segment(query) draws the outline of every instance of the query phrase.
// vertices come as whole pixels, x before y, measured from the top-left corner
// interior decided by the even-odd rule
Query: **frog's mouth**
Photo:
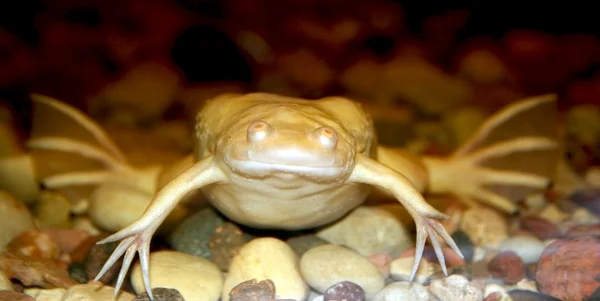
[[[251,176],[258,176],[262,177],[274,175],[282,173],[286,174],[290,174],[317,179],[325,179],[338,178],[347,172],[347,166],[316,166],[278,163],[247,160],[226,160],[228,166],[235,172]]]

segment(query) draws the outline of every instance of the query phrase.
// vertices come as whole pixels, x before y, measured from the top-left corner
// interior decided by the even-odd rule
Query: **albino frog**
[[[244,95],[228,94],[210,100],[198,114],[194,138],[195,146],[194,157],[178,169],[158,191],[142,216],[130,225],[99,242],[103,243],[121,241],[96,278],[100,279],[120,257],[125,254],[115,289],[117,293],[137,251],[139,253],[143,279],[148,294],[152,296],[149,277],[149,252],[151,238],[157,229],[182,198],[191,191],[199,189],[218,210],[235,222],[257,228],[293,230],[311,228],[333,222],[361,204],[375,187],[396,198],[414,219],[417,233],[415,258],[411,278],[415,276],[428,236],[440,262],[443,272],[447,274],[440,237],[458,254],[463,256],[453,240],[439,222],[447,217],[427,203],[421,193],[452,193],[470,205],[476,206],[478,201],[512,214],[517,210],[514,200],[533,190],[545,189],[551,182],[557,156],[556,127],[545,123],[554,120],[556,96],[548,95],[526,99],[510,106],[488,119],[465,144],[449,157],[418,157],[400,149],[387,148],[378,145],[372,121],[357,103],[341,97],[329,97],[317,100],[307,100],[262,93]],[[40,148],[52,148],[52,138],[45,146],[38,144]],[[518,159],[523,153],[529,162]],[[37,96],[38,101],[49,102],[43,97]]]

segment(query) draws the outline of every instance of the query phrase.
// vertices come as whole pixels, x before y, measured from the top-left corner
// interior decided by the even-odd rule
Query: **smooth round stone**
[[[348,281],[342,281],[342,282],[335,284],[326,290],[323,297],[324,301],[337,301],[341,300],[352,301],[365,301],[366,296],[364,290],[358,285],[352,282]]]
[[[70,200],[66,198],[63,194],[53,191],[49,191],[43,190],[39,196],[39,201],[36,205],[35,214],[36,223],[40,228],[55,227],[67,228],[70,224],[70,218],[72,205]]]
[[[391,283],[384,287],[380,292],[375,295],[371,301],[400,301],[404,300],[425,301],[429,301],[433,299],[433,298],[429,292],[424,286],[419,283],[415,282],[400,281]]]
[[[65,294],[66,290],[65,288],[61,288],[43,289],[35,287],[30,288],[25,288],[24,293],[30,296],[35,298],[35,300],[52,301],[62,301]],[[88,298],[83,300],[89,300]]]
[[[398,257],[392,261],[390,267],[390,275],[393,280],[407,281],[410,279],[412,268],[415,258],[414,256]],[[423,258],[420,263],[415,276],[414,281],[420,283],[424,283],[432,275],[437,272],[441,270],[441,266],[439,264],[431,262]]]
[[[6,192],[0,190],[0,252],[4,251],[7,245],[10,241],[21,233],[27,230],[34,229],[35,227],[33,219],[31,214],[25,205],[17,200]]]
[[[432,280],[430,286],[430,291],[441,301],[454,301],[458,300],[465,301],[480,301],[483,297],[483,292],[477,287],[470,283],[468,279],[460,275],[452,275],[445,278]]]
[[[292,249],[284,242],[278,239],[268,237],[263,238],[257,238],[252,240],[240,249],[238,255],[234,257],[225,280],[221,295],[222,301],[229,301],[229,294],[232,289],[239,284],[245,281],[255,279],[259,281],[267,279],[271,280],[274,284],[276,289],[276,293],[279,299],[293,299],[301,301],[306,299],[309,293],[309,288],[303,280],[298,265],[298,258]]]
[[[508,237],[507,226],[506,220],[498,213],[494,210],[482,207],[472,208],[465,211],[459,228],[467,234],[476,246],[487,247],[495,247],[497,246]]]
[[[153,299],[151,299],[145,291],[142,293],[137,295],[134,301],[185,301],[182,295],[177,290],[169,288],[152,288]]]
[[[396,256],[413,245],[413,240],[400,221],[392,214],[381,209],[372,207],[363,206],[355,209],[345,217],[339,221],[317,232],[316,236],[332,244],[344,245],[356,251],[363,256],[368,256],[375,253],[384,253]]]
[[[237,285],[233,288],[229,294],[230,298],[230,301],[270,301],[275,300],[275,286],[273,282],[268,279],[257,282],[255,278],[251,280],[245,281]]]
[[[218,300],[223,286],[223,276],[220,270],[215,264],[204,258],[175,251],[158,251],[150,254],[150,273],[151,287],[163,287],[176,289],[184,297],[186,301],[214,301]],[[132,270],[131,277],[131,282],[135,292],[139,294],[145,291],[141,273],[141,268],[138,261]]]
[[[540,292],[544,293],[563,300],[584,300],[590,296],[600,285],[598,278],[600,274],[600,237],[591,235],[582,235],[580,236],[558,239],[547,247],[542,254],[537,265],[536,274],[536,279]]]
[[[505,251],[496,255],[488,264],[488,269],[491,274],[496,278],[502,279],[505,283],[509,284],[513,284],[517,283],[525,277],[525,266],[521,258],[515,253],[511,251]]]
[[[475,250],[473,249],[475,248],[473,243],[467,234],[464,231],[458,230],[451,234],[451,236],[461,252],[463,254],[465,262],[469,263],[472,262]]]
[[[124,184],[104,184],[98,186],[92,193],[89,198],[90,202],[89,215],[95,224],[107,231],[115,232],[133,223],[136,219],[140,217],[152,200],[152,195]]]
[[[110,286],[104,285],[100,283],[92,283],[88,284],[80,284],[72,286],[68,288],[60,301],[71,301],[92,300],[96,301],[104,300],[125,301],[129,301],[133,300],[134,296],[129,293],[124,291],[120,291],[116,299],[114,296],[114,288]],[[40,298],[35,298],[38,300]]]
[[[561,237],[562,233],[559,227],[553,223],[542,218],[535,216],[526,216],[520,219],[520,224],[521,228],[529,232],[534,235],[540,239],[548,239]]]
[[[174,231],[169,235],[168,240],[171,247],[176,250],[182,252],[203,257],[207,259],[211,257],[211,253],[209,245],[210,238],[214,233],[217,227],[223,225],[225,221],[215,210],[210,207],[207,207],[196,212],[188,217],[176,227]]]
[[[508,296],[513,300],[511,301],[560,301],[560,300],[551,296],[550,296],[533,291],[528,290],[516,289],[517,290],[512,290],[508,292]]]
[[[544,250],[546,246],[542,241],[535,237],[530,235],[518,235],[516,236],[510,237],[503,241],[498,247],[499,251],[511,251],[516,253],[522,259],[525,264],[532,264],[537,262],[540,256]]]
[[[300,261],[300,269],[305,280],[312,288],[323,294],[328,288],[337,283],[343,281],[350,281],[362,287],[365,292],[366,298],[370,299],[384,287],[384,280],[383,276],[375,265],[371,263],[368,259],[354,251],[342,246],[329,244],[314,248],[306,252],[302,257]]]
[[[307,235],[302,235],[290,238],[286,242],[294,251],[300,257],[307,251],[315,247],[327,244],[329,243],[313,234],[305,234]]]

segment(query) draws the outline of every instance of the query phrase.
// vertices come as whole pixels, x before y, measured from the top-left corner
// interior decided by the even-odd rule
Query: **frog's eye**
[[[314,137],[317,138],[320,143],[325,147],[330,149],[334,149],[336,147],[338,139],[338,135],[336,131],[332,128],[328,126],[324,126],[316,129],[313,133]]]
[[[269,124],[263,121],[255,121],[249,125],[247,132],[247,140],[251,142],[261,141],[262,140],[271,132],[271,128],[272,128]]]

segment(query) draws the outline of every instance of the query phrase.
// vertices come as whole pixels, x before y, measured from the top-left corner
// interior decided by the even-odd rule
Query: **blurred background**
[[[599,28],[592,2],[561,2],[523,6],[521,2],[487,1],[459,1],[445,2],[374,0],[124,0],[29,0],[25,1],[3,1],[0,7],[0,97],[4,119],[10,119],[26,134],[30,109],[29,92],[36,92],[55,97],[81,109],[111,129],[111,124],[147,127],[158,122],[183,121],[182,130],[166,131],[169,143],[182,143],[196,111],[204,100],[220,93],[262,91],[307,98],[342,95],[364,103],[367,110],[374,115],[383,143],[404,145],[418,137],[426,139],[412,145],[421,151],[445,152],[455,147],[487,114],[522,97],[546,93],[558,93],[560,108],[565,110],[574,106],[597,107],[600,97],[600,57]],[[578,150],[589,164],[597,145],[596,139],[584,150]],[[444,135],[448,128],[453,129],[452,135]]]

